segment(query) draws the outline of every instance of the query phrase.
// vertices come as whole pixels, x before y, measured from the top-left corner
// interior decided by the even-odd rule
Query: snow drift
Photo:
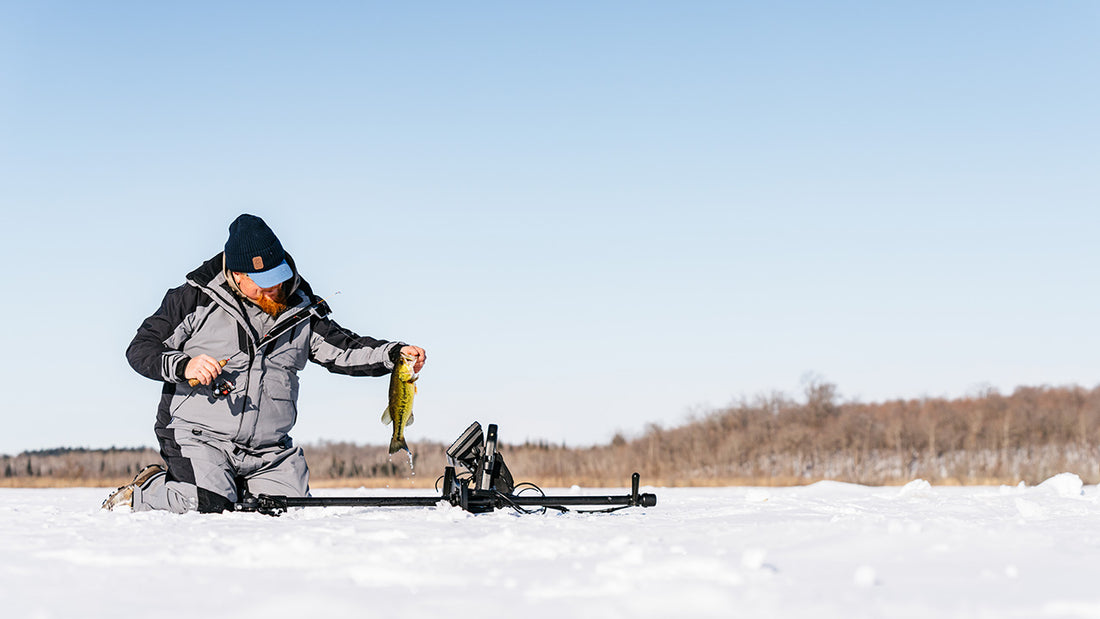
[[[1036,487],[935,487],[920,479],[898,489],[829,482],[790,488],[647,488],[659,495],[657,507],[602,514],[519,515],[506,511],[474,516],[445,504],[432,508],[307,508],[276,518],[256,514],[186,515],[104,512],[98,507],[107,489],[0,489],[0,607],[7,618],[140,616],[175,617],[397,616],[402,617],[815,617],[1100,617],[1100,494],[1074,475],[1060,475]],[[424,494],[416,491],[359,489],[316,494]]]

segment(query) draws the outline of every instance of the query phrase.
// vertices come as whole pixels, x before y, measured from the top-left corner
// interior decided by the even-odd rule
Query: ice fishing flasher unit
[[[484,435],[480,423],[474,421],[447,450],[447,464],[443,477],[441,495],[420,497],[292,497],[266,494],[252,495],[246,492],[241,501],[234,505],[234,511],[260,513],[277,516],[294,507],[346,506],[351,507],[431,507],[445,501],[470,513],[484,513],[499,509],[510,508],[520,513],[542,512],[548,509],[566,512],[575,507],[591,507],[580,512],[610,512],[629,507],[652,507],[656,505],[656,494],[639,492],[640,476],[636,471],[632,476],[630,495],[584,495],[546,496],[534,483],[515,484],[513,478],[497,448],[497,426],[491,423]]]

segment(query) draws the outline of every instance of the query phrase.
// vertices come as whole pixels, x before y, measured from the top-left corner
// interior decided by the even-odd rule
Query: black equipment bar
[[[263,513],[270,515],[285,513],[289,508],[306,507],[433,507],[445,502],[473,513],[483,513],[505,508],[526,507],[563,509],[567,507],[587,506],[592,507],[652,507],[656,505],[656,495],[638,492],[639,474],[635,473],[632,480],[632,493],[625,495],[578,495],[556,496],[503,494],[494,490],[469,489],[465,484],[455,483],[454,468],[447,466],[442,494],[435,496],[380,497],[292,497],[262,494],[257,496],[249,495],[234,506],[234,511]]]
[[[290,508],[305,507],[428,507],[435,506],[446,499],[440,496],[430,497],[293,497],[261,494],[257,496],[248,496],[234,506],[234,511],[258,512],[270,515],[278,515],[285,512]]]
[[[597,511],[612,511],[628,507],[652,507],[656,505],[656,495],[649,493],[639,493],[640,475],[636,471],[632,476],[631,493],[623,495],[581,495],[547,496],[540,494],[514,494],[512,480],[497,449],[497,425],[488,425],[487,441],[481,442],[480,426],[475,422],[455,444],[469,449],[470,458],[461,457],[451,460],[473,474],[469,478],[461,479],[457,476],[455,466],[446,466],[443,478],[442,493],[436,496],[380,497],[295,497],[261,494],[257,496],[246,493],[242,500],[234,505],[234,511],[255,512],[271,515],[284,513],[290,508],[307,507],[430,507],[445,502],[472,513],[483,513],[505,508],[525,512],[527,507],[546,508],[568,511],[565,507],[588,506],[605,508]]]
[[[656,505],[656,495],[647,493],[639,493],[640,475],[635,472],[632,477],[632,491],[630,495],[595,496],[572,495],[560,496],[533,496],[511,495],[507,497],[508,501],[521,506],[591,506],[595,505],[620,506],[634,506],[651,507]]]

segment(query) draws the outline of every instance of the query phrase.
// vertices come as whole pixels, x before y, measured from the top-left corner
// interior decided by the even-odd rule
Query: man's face
[[[242,294],[257,304],[265,312],[275,316],[286,308],[282,284],[267,288],[260,288],[246,273],[233,272],[232,274],[237,285]]]

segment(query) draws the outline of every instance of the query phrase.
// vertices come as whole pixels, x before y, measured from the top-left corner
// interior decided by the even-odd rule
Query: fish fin
[[[392,417],[390,408],[391,407],[387,406],[383,413],[381,418],[381,422],[385,425],[389,425],[392,421]]]
[[[406,421],[406,426],[410,426],[413,424],[414,420],[414,415],[412,411],[410,411],[407,422]]]
[[[391,455],[402,449],[408,452],[410,451],[406,442],[403,438],[393,438],[390,443],[389,450],[389,454]]]

